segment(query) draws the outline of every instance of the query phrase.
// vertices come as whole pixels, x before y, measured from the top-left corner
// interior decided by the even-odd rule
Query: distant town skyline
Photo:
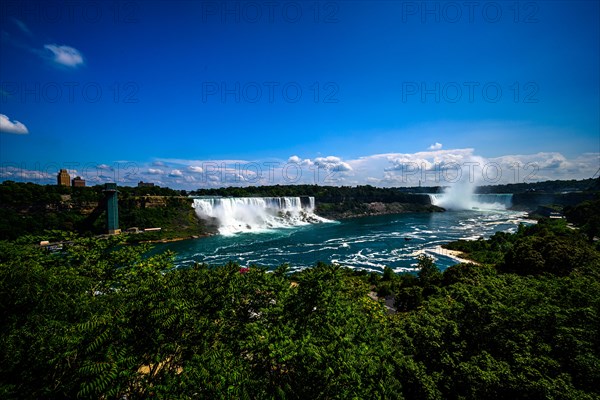
[[[0,8],[0,179],[53,184],[60,168],[85,180],[88,186],[108,182],[134,186],[140,181],[181,189],[208,187],[303,183],[337,185],[409,186],[451,184],[464,178],[482,184],[515,183],[553,179],[581,179],[593,177],[600,167],[600,5],[592,1],[474,2],[395,2],[339,1],[326,2],[170,1],[63,2],[59,1],[5,1]]]

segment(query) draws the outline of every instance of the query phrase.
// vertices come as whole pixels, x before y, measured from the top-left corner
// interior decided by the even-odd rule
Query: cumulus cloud
[[[296,155],[294,155],[288,158],[288,163],[292,163],[301,165],[302,166],[309,166],[313,165],[313,162],[309,159],[302,159]]]
[[[442,149],[442,144],[438,142],[437,142],[429,146],[428,150],[438,150]]]
[[[14,134],[28,134],[29,132],[26,126],[22,123],[18,121],[11,121],[9,117],[3,114],[0,114],[0,132]]]
[[[600,165],[600,154],[588,153],[571,158],[558,152],[551,152],[486,158],[479,156],[473,148],[430,150],[412,153],[393,153],[375,154],[349,159],[331,155],[326,157],[304,158],[296,155],[280,160],[199,160],[167,159],[168,168],[156,168],[152,162],[142,168],[146,175],[152,175],[154,182],[162,186],[192,190],[204,187],[248,186],[286,184],[346,185],[407,186],[417,186],[420,180],[423,186],[447,186],[470,180],[481,185],[530,182],[553,179],[582,179],[592,177]]]
[[[540,152],[540,153],[525,155],[508,155],[490,159],[504,165],[518,165],[535,164],[542,169],[547,169],[570,168],[570,162],[561,154],[557,152]]]
[[[454,184],[465,179],[477,184],[486,185],[518,183],[563,179],[583,179],[591,177],[600,165],[599,153],[587,153],[573,158],[569,158],[558,152],[542,152],[533,154],[517,155],[508,155],[492,158],[487,158],[476,155],[474,149],[451,149],[401,154],[385,154],[388,164],[382,168],[381,159],[383,155],[376,155],[364,157],[357,161],[361,162],[364,170],[369,172],[371,177],[377,177],[377,173],[383,169],[383,176],[380,184],[386,186],[409,186],[417,184],[421,181],[423,185],[432,186]],[[349,160],[350,165],[354,165],[355,161]],[[362,181],[362,176],[357,178]]]
[[[352,167],[348,163],[344,162],[341,158],[334,156],[322,157],[318,157],[313,160],[309,159],[302,159],[295,155],[288,158],[288,162],[310,167],[312,166],[316,167],[330,171],[337,172],[341,172],[352,171]]]
[[[330,171],[341,172],[352,171],[352,167],[348,163],[344,162],[338,157],[332,156],[326,157],[319,157],[314,160],[314,164],[318,167],[326,169]]]
[[[186,169],[188,169],[188,171],[195,173],[203,173],[204,171],[204,169],[200,166],[190,166]]]
[[[383,184],[388,186],[392,185],[408,186],[420,183],[426,186],[448,185],[464,179],[474,182],[479,181],[482,169],[485,165],[485,160],[481,157],[474,154],[474,149],[461,149],[436,150],[413,153],[386,154],[389,165],[383,168]]]
[[[333,185],[346,184],[355,184],[347,179],[353,175],[353,168],[349,163],[344,161],[339,157],[334,156],[318,157],[313,160],[309,159],[303,159],[295,155],[288,158],[287,163],[282,166],[281,175],[283,180],[282,184],[296,184],[300,183]],[[296,165],[298,169],[289,169],[292,164]]]
[[[384,169],[387,171],[393,171],[395,170],[402,171],[408,168],[417,168],[425,170],[432,170],[442,166],[456,163],[461,164],[465,162],[470,162],[474,155],[474,149],[453,149],[449,150],[442,150],[428,151],[413,153],[404,153],[388,154],[387,159],[391,165]]]
[[[76,68],[84,64],[84,60],[82,54],[76,49],[72,47],[64,45],[51,44],[47,44],[43,47],[51,53],[50,56],[53,62],[59,65],[71,68]]]
[[[567,179],[578,179],[591,178],[600,166],[600,153],[585,153],[573,158],[568,158],[557,152],[540,152],[540,153],[521,155],[507,155],[490,159],[490,161],[497,163],[501,168],[507,179],[518,181],[533,181]]]
[[[8,165],[4,165],[0,170],[0,178],[4,179],[8,179],[16,181],[27,181],[41,184],[45,182],[52,181],[56,181],[56,175],[50,173],[46,171],[34,170]]]

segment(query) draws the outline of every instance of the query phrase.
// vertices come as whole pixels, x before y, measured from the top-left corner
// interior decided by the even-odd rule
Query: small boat
[[[404,237],[404,240],[406,241],[410,241],[413,239],[410,237]]]

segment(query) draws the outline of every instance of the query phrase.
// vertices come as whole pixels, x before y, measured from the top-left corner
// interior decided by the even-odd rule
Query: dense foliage
[[[94,220],[81,213],[78,209],[84,208],[90,204],[97,204],[102,195],[100,187],[88,188],[75,188],[53,185],[43,186],[31,183],[17,183],[10,181],[0,183],[0,239],[15,239],[23,235],[41,233],[45,230],[59,229],[77,231],[83,233],[88,231],[95,232]],[[63,201],[68,198],[71,206],[66,206]]]
[[[575,180],[553,180],[538,182],[528,182],[500,185],[490,185],[480,186],[476,189],[478,193],[518,193],[534,191],[538,192],[555,193],[579,191],[596,191],[600,190],[600,178],[589,178],[591,179]]]
[[[530,226],[521,226],[515,234],[508,234],[504,232],[498,232],[487,240],[459,240],[443,246],[446,248],[467,253],[469,258],[477,262],[496,265],[501,271],[518,273],[523,275],[549,273],[557,275],[567,275],[573,272],[588,269],[597,261],[599,245],[593,238],[582,234],[579,230],[569,227],[564,219],[541,219],[538,224]],[[597,215],[590,214],[587,221],[593,221],[597,219]],[[582,226],[588,227],[589,222]]]
[[[118,238],[98,239],[63,237],[70,242],[61,253],[23,244],[28,238],[15,242],[0,242],[0,398],[291,398],[492,399],[523,398],[600,399],[600,267],[598,251],[585,236],[558,221],[522,229],[517,234],[496,234],[491,240],[457,244],[464,250],[479,252],[482,260],[496,260],[485,265],[459,264],[441,273],[429,257],[419,259],[419,274],[397,274],[387,268],[382,276],[323,264],[289,276],[286,265],[273,272],[230,264],[215,269],[200,265],[188,269],[173,269],[171,253],[145,257],[148,246],[123,246]],[[389,314],[383,303],[367,296],[371,289],[393,296],[398,313]]]
[[[106,232],[106,216],[103,186],[83,187],[69,187],[53,185],[39,185],[31,183],[20,183],[6,181],[0,184],[0,239],[15,239],[28,234],[41,235],[47,230],[64,230],[76,232],[82,235],[98,235]],[[147,228],[158,227],[164,228],[161,234],[152,234],[158,238],[182,237],[207,233],[206,225],[196,218],[189,199],[180,197],[185,193],[167,188],[156,187],[119,187],[119,212],[120,227],[124,229],[132,227]],[[157,198],[163,202],[150,202]],[[142,239],[142,236],[131,239]]]
[[[365,185],[353,187],[347,186],[295,185],[275,185],[267,186],[229,187],[209,189],[199,189],[190,193],[196,195],[230,196],[235,197],[264,196],[314,196],[325,202],[343,201],[350,198],[362,201],[380,201],[384,202],[397,201],[395,196],[410,193],[437,193],[443,191],[443,187],[437,186],[382,188]],[[476,193],[510,193],[536,192],[555,193],[582,191],[600,191],[600,178],[595,179],[573,180],[559,180],[538,182],[477,186]]]
[[[373,202],[392,203],[390,202],[411,203],[426,205],[430,204],[429,196],[421,195],[406,194],[401,188],[379,188],[368,185],[352,187],[348,186],[341,186],[337,187],[331,186],[309,185],[275,185],[273,186],[267,186],[231,187],[216,189],[198,189],[191,194],[201,196],[222,196],[241,197],[264,196],[270,197],[285,196],[314,196],[321,203],[335,203],[354,202],[358,203]]]
[[[41,234],[47,230],[68,230],[84,235],[95,235],[105,233],[104,186],[72,187],[5,181],[0,184],[0,239],[13,240],[27,234]],[[353,187],[341,187],[310,185],[277,185],[254,187],[234,187],[215,189],[200,189],[191,193],[196,195],[244,197],[253,196],[314,196],[317,201],[317,214],[332,219],[373,214],[389,214],[405,212],[421,212],[442,211],[431,204],[429,196],[422,194],[440,191],[441,187],[403,188],[379,188],[368,185]],[[152,235],[162,239],[207,234],[215,229],[196,219],[194,213],[183,199],[187,192],[158,187],[137,187],[119,186],[120,227],[124,229],[134,227],[144,228],[163,227],[162,233]],[[589,190],[600,190],[600,179],[578,181],[553,181],[534,183],[479,187],[478,191],[488,193],[517,193],[513,198],[514,206],[533,211],[540,204],[554,204],[572,207],[581,201],[590,199],[594,196]],[[591,235],[597,235],[599,222],[595,220],[588,225]],[[148,200],[165,197],[164,206],[153,206]],[[581,193],[556,193],[565,190],[581,190]],[[370,203],[383,203],[373,209]],[[583,214],[578,211],[573,211],[573,215]]]
[[[565,209],[565,214],[569,222],[570,222],[582,228],[580,229],[591,239],[596,236],[600,237],[600,197],[598,194],[595,200],[591,200],[583,202],[573,207],[569,207]]]

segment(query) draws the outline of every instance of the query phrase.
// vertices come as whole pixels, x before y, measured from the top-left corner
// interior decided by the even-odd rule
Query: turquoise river
[[[441,270],[458,262],[439,246],[454,240],[486,238],[498,231],[515,231],[520,223],[534,223],[526,219],[526,213],[499,209],[495,210],[472,209],[468,210],[431,213],[415,213],[372,216],[328,222],[318,222],[222,235],[157,245],[156,251],[170,250],[176,252],[176,265],[183,268],[190,266],[195,262],[221,266],[231,260],[245,266],[257,265],[272,268],[287,262],[292,270],[310,267],[319,261],[339,264],[347,267],[381,272],[386,265],[398,272],[414,270],[419,254],[427,254],[433,257]]]

